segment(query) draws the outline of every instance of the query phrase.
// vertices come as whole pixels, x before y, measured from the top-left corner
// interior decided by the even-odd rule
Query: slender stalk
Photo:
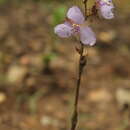
[[[86,64],[86,56],[84,56],[84,44],[83,46],[82,42],[80,42],[80,49],[78,51],[80,55],[79,62],[79,69],[77,82],[75,96],[74,102],[74,106],[71,122],[71,130],[76,130],[76,128],[78,120],[78,109],[79,97],[79,93],[81,81],[81,77],[82,77],[83,70]],[[87,19],[87,1],[89,0],[84,0],[83,3],[84,3],[85,15],[85,19]]]
[[[79,69],[77,83],[75,95],[74,106],[72,118],[71,123],[71,130],[75,130],[77,125],[78,119],[78,103],[80,86],[82,74],[83,72],[83,68],[85,67],[86,61],[85,56],[83,56],[84,49],[84,45],[80,42],[80,46],[81,44],[80,48],[80,52],[79,65]]]

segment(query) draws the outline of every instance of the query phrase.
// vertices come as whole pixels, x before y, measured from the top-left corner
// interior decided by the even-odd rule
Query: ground
[[[78,62],[79,56],[74,48],[80,46],[75,38],[66,39],[61,39],[56,37],[53,33],[53,26],[51,23],[52,17],[52,13],[50,10],[53,6],[46,3],[44,5],[30,1],[29,2],[13,4],[9,3],[1,6],[0,11],[0,40],[1,44],[0,49],[0,130],[67,130],[70,126],[70,121],[73,105],[74,93],[78,70]],[[108,21],[99,19],[96,21],[92,19],[93,28],[97,35],[97,44],[93,47],[86,47],[87,59],[87,64],[83,73],[82,81],[81,85],[79,103],[79,121],[77,129],[82,130],[130,130],[130,115],[129,111],[130,95],[130,39],[130,25],[129,27],[130,17],[126,12],[117,13],[116,19]]]

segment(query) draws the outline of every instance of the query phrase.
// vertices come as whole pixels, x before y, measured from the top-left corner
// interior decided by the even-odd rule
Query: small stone
[[[130,103],[130,88],[119,88],[118,90],[117,88],[116,95],[116,99],[121,110],[122,109],[126,106],[124,105],[128,105],[129,107]]]
[[[6,98],[7,99],[6,95],[2,92],[0,92],[0,104],[4,102],[5,102]]]
[[[107,90],[103,89],[100,89],[92,91],[89,93],[89,97],[90,101],[97,102],[107,102],[111,100],[111,96],[109,92]]]
[[[30,60],[29,56],[25,55],[26,56],[22,56],[20,59],[20,63],[23,65],[27,65],[30,64]]]
[[[106,43],[110,43],[111,41],[115,39],[116,35],[116,32],[113,30],[111,30],[107,32],[103,32],[99,33],[99,36],[98,36],[101,41]]]
[[[54,125],[52,126],[57,126],[59,124],[58,120],[53,118],[49,116],[43,116],[40,121],[43,126]]]
[[[7,81],[11,83],[16,83],[22,81],[25,76],[27,73],[27,68],[26,68],[22,66],[16,65],[12,65],[9,69],[7,75]]]

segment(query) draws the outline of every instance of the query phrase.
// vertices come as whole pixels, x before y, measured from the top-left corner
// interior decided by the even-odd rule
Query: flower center
[[[80,29],[80,25],[78,24],[74,24],[76,23],[72,24],[74,34],[75,33],[79,33]]]
[[[81,25],[76,23],[72,20],[68,18],[66,18],[66,21],[71,25],[73,29],[72,30],[74,34],[76,34],[80,32],[80,27]]]

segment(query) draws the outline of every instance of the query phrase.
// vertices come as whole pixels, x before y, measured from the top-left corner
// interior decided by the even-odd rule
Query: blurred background
[[[76,85],[76,81],[79,56],[75,50],[75,47],[79,45],[77,41],[73,38],[65,39],[61,39],[56,36],[53,31],[54,30],[54,26],[64,21],[67,9],[73,5],[79,5],[82,9],[82,4],[81,0],[63,1],[65,0],[0,0],[0,130],[68,130],[70,123],[70,116],[72,112],[74,89]],[[130,0],[114,0],[115,7],[115,18],[112,20],[107,20],[91,18],[92,27],[97,36],[97,44],[93,47],[87,48],[88,56],[88,64],[84,71],[83,75],[81,91],[80,90],[79,121],[78,130],[130,130],[130,111],[129,107],[130,103]],[[90,9],[95,0],[89,2],[89,7]]]

